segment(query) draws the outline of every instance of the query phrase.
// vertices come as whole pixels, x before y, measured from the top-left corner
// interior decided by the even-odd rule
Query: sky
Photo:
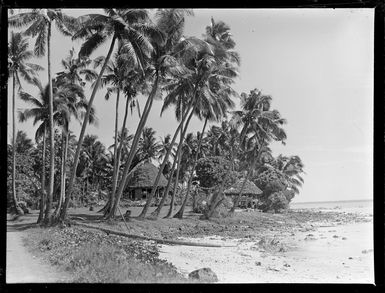
[[[288,122],[285,128],[288,137],[285,146],[275,142],[271,146],[274,155],[299,155],[305,165],[304,184],[300,192],[293,201],[300,202],[373,199],[373,103],[374,9],[194,9],[194,16],[186,18],[184,35],[201,37],[212,16],[215,21],[223,21],[230,26],[237,50],[241,57],[240,75],[233,87],[238,93],[247,92],[255,88],[273,97],[272,108],[277,109]],[[96,134],[107,147],[113,143],[115,99],[104,100],[105,90],[100,90],[96,96],[94,104],[98,118],[98,126],[87,126],[87,133]],[[177,126],[172,108],[160,116],[162,100],[155,101],[146,125],[155,129],[159,138],[167,134],[173,134]],[[54,30],[52,37],[52,72],[62,71],[61,62],[68,54],[71,48],[79,49],[81,41],[72,41]],[[36,128],[31,122],[18,123],[17,128],[25,131],[33,139]],[[8,96],[8,141],[12,134],[11,89],[11,81]],[[63,9],[68,15],[77,16],[98,11],[89,9]],[[138,115],[134,112],[127,120],[128,129],[132,134],[137,127]],[[202,130],[203,123],[194,117],[188,130],[194,132]],[[106,54],[109,44],[105,44],[93,53],[92,58]],[[77,137],[80,132],[80,123],[73,121],[70,127]],[[124,114],[124,100],[121,99],[119,118],[120,125]],[[32,60],[46,68],[48,61],[44,58]],[[28,106],[19,99],[15,105],[20,111]],[[36,89],[24,84],[24,88],[32,94],[36,94]],[[139,96],[142,110],[147,97]],[[47,80],[47,71],[40,73],[41,80]],[[86,95],[90,97],[90,90],[86,89]]]

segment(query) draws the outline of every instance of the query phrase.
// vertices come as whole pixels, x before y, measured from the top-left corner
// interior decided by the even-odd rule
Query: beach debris
[[[291,265],[290,265],[286,263],[285,262],[284,267],[291,267]]]
[[[316,240],[318,239],[312,236],[308,236],[313,234],[310,234],[303,239],[307,241],[312,240]]]
[[[347,240],[347,238],[346,237],[342,237],[342,240]]]
[[[367,250],[363,250],[362,253],[365,254],[372,252],[373,252],[373,249],[369,249]]]
[[[261,266],[261,262],[258,261],[256,262],[255,263],[256,266]]]
[[[339,236],[338,235],[334,235],[333,238],[339,238]]]
[[[349,257],[348,259],[353,259],[353,257]]]
[[[278,272],[281,270],[274,268],[269,267],[266,269],[273,271],[277,271]]]
[[[196,270],[193,271],[188,274],[189,279],[195,280],[199,280],[200,282],[209,283],[218,282],[218,278],[216,274],[211,270],[213,269],[209,268],[205,267],[207,268],[203,268]]]

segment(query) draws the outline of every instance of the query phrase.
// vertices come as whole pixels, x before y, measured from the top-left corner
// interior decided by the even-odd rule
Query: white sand
[[[363,250],[373,250],[373,241],[372,222],[361,223],[319,228],[312,231],[294,233],[287,235],[274,235],[287,248],[287,252],[265,252],[257,244],[258,240],[251,241],[247,239],[226,239],[216,236],[200,238],[182,238],[185,240],[210,243],[234,244],[236,247],[210,248],[202,247],[180,246],[160,245],[160,257],[174,264],[179,271],[186,275],[193,270],[205,267],[211,268],[217,275],[220,283],[351,283],[374,283],[374,262],[373,251],[362,253]]]

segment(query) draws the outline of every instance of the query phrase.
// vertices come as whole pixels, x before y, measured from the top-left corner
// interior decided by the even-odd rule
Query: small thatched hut
[[[252,182],[248,180],[247,180],[243,189],[242,196],[239,202],[239,206],[248,206],[251,201],[257,199],[258,195],[262,194],[262,191]],[[228,189],[224,191],[224,194],[233,198],[233,199],[238,196],[243,184],[244,180],[245,179],[242,179],[237,181],[234,185]]]
[[[127,180],[126,189],[129,199],[134,200],[139,200],[146,199],[148,194],[150,194],[157,175],[159,170],[156,166],[151,163],[146,163],[136,168]],[[159,198],[162,194],[162,190],[167,186],[167,179],[161,174],[157,190],[155,196]]]

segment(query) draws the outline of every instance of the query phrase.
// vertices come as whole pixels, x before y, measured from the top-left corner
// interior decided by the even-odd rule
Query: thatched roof
[[[262,194],[262,191],[252,182],[248,180],[247,180],[243,189],[243,192],[241,192],[245,195],[255,195]],[[240,179],[242,180],[238,180],[233,186],[223,192],[226,194],[229,195],[235,194],[239,194],[240,190],[242,187],[244,179]]]
[[[152,188],[159,170],[156,166],[151,163],[145,163],[137,168],[129,177],[126,186],[126,188]],[[168,183],[166,178],[165,178],[163,174],[162,173],[159,182],[158,187],[165,187]]]

